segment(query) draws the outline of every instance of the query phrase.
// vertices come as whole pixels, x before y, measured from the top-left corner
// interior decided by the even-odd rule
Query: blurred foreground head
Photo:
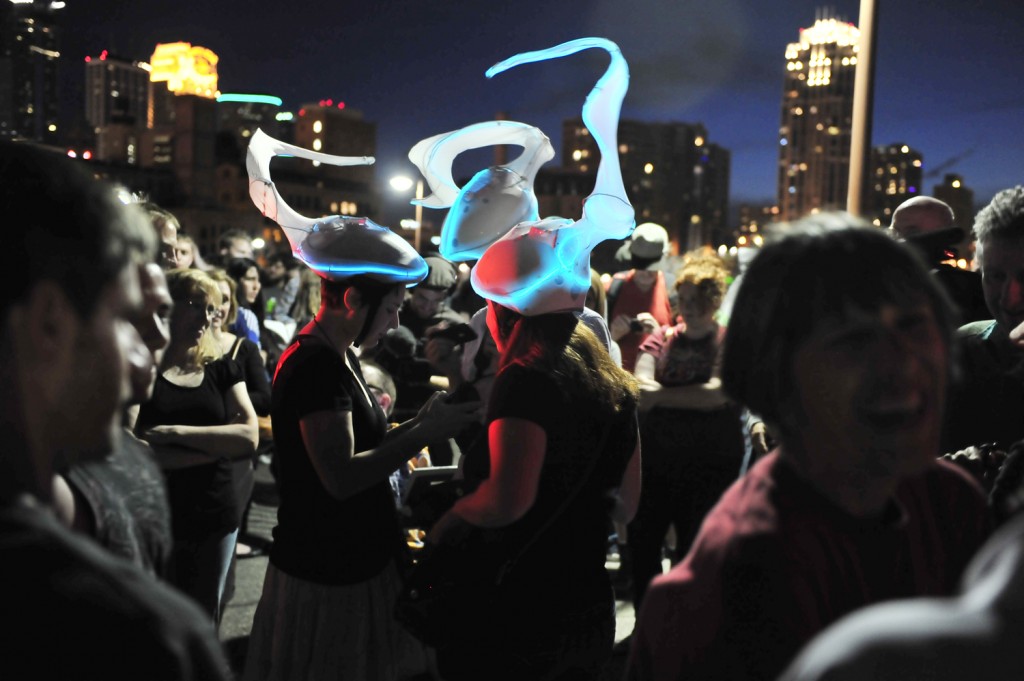
[[[851,462],[868,451],[885,450],[897,459],[922,448],[930,458],[937,455],[939,428],[950,366],[949,351],[953,328],[950,304],[915,252],[879,231],[846,214],[821,214],[790,226],[781,226],[750,265],[737,296],[724,351],[722,383],[728,394],[777,427],[784,444],[799,450],[827,448],[832,437],[834,449],[849,449]]]
[[[110,448],[112,419],[129,393],[128,356],[143,344],[131,321],[142,304],[137,271],[140,260],[153,257],[157,246],[153,231],[141,209],[121,202],[111,187],[94,179],[70,159],[25,145],[2,143],[0,147],[0,205],[7,220],[6,241],[20,267],[4,268],[0,288],[0,372],[5,383],[5,407],[0,425],[9,437],[3,487],[35,491],[51,466]]]

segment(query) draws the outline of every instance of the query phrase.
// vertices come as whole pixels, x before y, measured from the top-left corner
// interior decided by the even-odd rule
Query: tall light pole
[[[421,246],[422,222],[423,206],[417,203],[414,210],[414,224],[407,227],[415,229],[414,244],[415,250],[419,253]],[[392,177],[389,182],[390,186],[397,191],[405,192],[413,187],[414,181],[409,177],[400,175]],[[415,199],[420,200],[424,198],[424,180],[421,178],[415,181]],[[401,220],[401,227],[406,228],[407,220]]]
[[[861,0],[859,21],[860,37],[858,60],[855,74],[847,205],[847,212],[860,217],[863,213],[864,183],[870,152],[872,129],[874,78],[874,68],[876,49],[877,7],[876,0]]]

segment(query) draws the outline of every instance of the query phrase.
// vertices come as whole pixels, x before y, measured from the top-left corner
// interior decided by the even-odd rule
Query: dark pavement
[[[220,628],[220,636],[234,668],[240,677],[244,662],[253,616],[260,597],[268,557],[264,555],[241,559],[236,561],[234,594],[225,609]],[[238,539],[249,544],[248,539],[269,543],[272,529],[276,523],[276,509],[277,499],[273,480],[266,465],[261,464],[256,472],[256,484],[253,496],[254,500],[246,528]],[[616,642],[622,640],[632,631],[634,619],[632,604],[627,600],[620,600],[616,602],[617,618]],[[623,675],[624,656],[615,656],[604,677],[610,681],[621,679]],[[608,567],[613,570],[618,566],[611,561]]]

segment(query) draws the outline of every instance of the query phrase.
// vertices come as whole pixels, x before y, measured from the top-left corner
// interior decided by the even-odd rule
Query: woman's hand
[[[442,516],[433,526],[424,540],[426,544],[433,546],[445,544],[454,545],[461,543],[474,528],[474,526],[458,515],[449,511]]]
[[[476,401],[453,404],[447,402],[448,393],[442,391],[431,396],[420,410],[415,418],[417,429],[425,436],[428,441],[434,441],[455,436],[467,426],[479,420],[479,413],[483,405],[481,401]]]
[[[162,445],[175,444],[179,436],[177,425],[159,425],[151,428],[140,435],[140,439],[144,440],[152,446]]]
[[[770,451],[772,439],[768,432],[766,424],[760,421],[755,421],[750,426],[750,432],[751,440],[754,456],[759,458],[765,455]]]

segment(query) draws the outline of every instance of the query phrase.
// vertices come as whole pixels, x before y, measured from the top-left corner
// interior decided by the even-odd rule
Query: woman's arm
[[[350,411],[318,411],[300,419],[300,431],[305,447],[322,486],[335,498],[344,500],[387,478],[395,469],[414,456],[429,443],[450,437],[475,420],[481,403],[446,404],[439,393],[431,397],[416,417],[389,431],[380,445],[373,449],[358,453],[354,452],[354,434]]]
[[[721,389],[721,382],[717,375],[713,375],[711,379],[705,383],[676,386],[663,386],[654,379],[655,359],[653,355],[641,352],[638,357],[634,372],[642,389],[640,408],[643,412],[654,407],[667,407],[677,409],[687,409],[708,411],[721,408],[729,404],[729,400]]]
[[[491,474],[474,492],[458,500],[450,512],[465,521],[479,527],[500,527],[508,525],[523,517],[535,502],[540,476],[546,453],[546,432],[534,422],[518,418],[502,418],[491,423],[488,432],[490,452]]]
[[[271,388],[266,369],[258,348],[253,344],[244,354],[244,361],[239,363],[242,367],[246,388],[255,411],[258,416],[265,416],[269,414],[271,403]]]
[[[239,381],[232,386],[226,395],[226,403],[229,414],[229,422],[223,425],[207,426],[167,425],[155,426],[140,436],[159,451],[161,446],[171,446],[184,447],[201,453],[209,460],[226,456],[230,458],[242,458],[252,455],[258,443],[258,425],[256,415],[243,382]]]

